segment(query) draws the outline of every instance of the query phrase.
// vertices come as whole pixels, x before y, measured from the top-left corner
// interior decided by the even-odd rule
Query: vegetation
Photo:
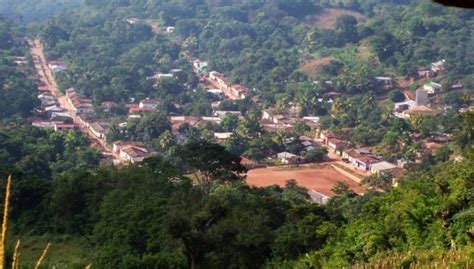
[[[473,12],[443,8],[428,1],[403,0],[363,1],[356,0],[236,1],[197,0],[193,1],[129,1],[87,0],[83,5],[29,29],[45,43],[48,60],[61,59],[67,63],[69,70],[54,74],[62,90],[73,86],[92,99],[100,118],[115,118],[107,136],[108,140],[142,141],[158,154],[140,164],[121,167],[99,166],[101,154],[93,149],[85,137],[73,131],[55,132],[29,126],[38,103],[31,69],[32,59],[18,41],[19,33],[9,21],[0,21],[0,179],[12,174],[15,182],[6,195],[4,207],[11,203],[11,213],[3,215],[11,227],[7,245],[13,245],[13,237],[25,238],[27,244],[6,252],[6,260],[17,260],[19,251],[25,254],[53,238],[51,248],[46,248],[38,263],[55,268],[83,268],[92,262],[94,268],[332,268],[382,266],[407,268],[438,262],[444,266],[471,267],[474,219],[474,113],[468,111],[474,86]],[[319,146],[307,151],[300,142],[307,135],[316,135],[306,123],[299,122],[290,130],[267,131],[260,123],[264,109],[277,114],[319,117],[320,129],[333,131],[350,144],[367,146],[390,161],[407,161],[407,175],[398,178],[385,174],[372,175],[361,182],[370,188],[364,195],[358,195],[341,182],[332,189],[336,195],[324,205],[313,203],[306,189],[289,180],[284,188],[276,186],[258,188],[245,184],[246,169],[240,162],[241,154],[259,161],[283,151],[302,155],[308,162],[320,162],[326,158],[327,150]],[[448,70],[435,78],[445,89],[432,100],[442,108],[437,116],[414,115],[407,120],[393,117],[385,105],[405,100],[404,94],[394,86],[387,87],[376,80],[375,76],[408,77],[414,79],[413,88],[423,85],[424,80],[418,78],[417,68],[445,58]],[[242,117],[228,113],[218,123],[172,126],[169,115],[210,116],[213,110],[211,103],[219,100],[200,87],[198,74],[192,71],[191,60],[195,57],[210,60],[210,69],[225,73],[232,82],[247,85],[253,98],[235,101],[221,100],[217,109],[242,112]],[[159,108],[138,119],[125,119],[129,105],[146,98],[160,99]],[[425,155],[422,141],[449,134],[453,140]],[[337,8],[347,11],[326,28],[316,24],[317,17]],[[220,145],[209,142],[216,132],[233,133]],[[312,72],[304,72],[303,63],[323,59],[323,64]],[[103,101],[114,101],[118,105],[109,111],[100,108]],[[40,11],[33,11],[26,19],[44,18]],[[158,79],[154,74],[175,72],[172,77]],[[452,89],[454,82],[462,84],[463,92]],[[37,256],[21,266],[35,266]],[[62,251],[55,254],[54,242],[63,246]],[[22,56],[26,63],[15,64],[17,58]],[[173,33],[163,30],[168,26],[176,27]],[[48,250],[52,260],[43,260]]]

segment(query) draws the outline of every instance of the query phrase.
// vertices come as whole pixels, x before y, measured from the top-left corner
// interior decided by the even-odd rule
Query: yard
[[[247,175],[247,181],[249,185],[263,187],[273,185],[285,186],[286,180],[295,179],[299,185],[304,187],[310,190],[314,190],[328,196],[333,196],[335,195],[331,190],[335,183],[339,181],[342,181],[348,184],[350,188],[354,190],[357,193],[363,193],[364,189],[348,177],[340,173],[329,165],[324,165],[316,167],[303,166],[301,167],[272,167],[250,170]]]

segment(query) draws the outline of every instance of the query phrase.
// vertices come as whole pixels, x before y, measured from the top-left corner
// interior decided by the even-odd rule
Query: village
[[[392,184],[397,185],[396,179],[404,174],[405,160],[390,162],[375,154],[365,145],[353,145],[333,131],[321,129],[319,117],[310,115],[301,117],[291,112],[297,109],[291,105],[287,114],[275,113],[273,108],[262,109],[259,123],[265,132],[272,133],[292,130],[298,123],[310,127],[309,135],[300,136],[298,140],[302,149],[301,154],[317,148],[325,148],[327,153],[322,160],[317,161],[306,159],[303,155],[284,151],[271,156],[265,156],[265,162],[253,160],[247,156],[242,156],[242,163],[250,170],[247,176],[248,183],[258,186],[276,184],[284,186],[289,177],[310,190],[313,200],[322,203],[335,194],[330,189],[339,181],[343,181],[359,193],[366,191],[358,184],[366,177],[372,175],[389,174],[392,178]],[[35,110],[37,117],[31,124],[36,127],[53,129],[57,132],[64,130],[79,130],[91,139],[92,146],[103,152],[104,162],[116,165],[125,165],[129,163],[140,163],[146,158],[157,154],[141,141],[108,141],[109,129],[114,119],[97,117],[93,101],[73,88],[60,91],[55,81],[55,74],[66,71],[68,67],[66,63],[54,60],[48,61],[43,54],[43,50],[40,40],[28,41],[37,75],[34,79],[39,80],[38,95],[42,105]],[[168,119],[172,127],[172,133],[179,143],[181,135],[179,128],[185,124],[194,127],[207,123],[220,124],[227,115],[234,115],[240,120],[245,116],[239,111],[227,111],[217,110],[222,100],[231,101],[249,99],[253,102],[260,103],[262,98],[255,95],[250,88],[239,84],[234,84],[223,74],[214,70],[209,70],[209,62],[198,59],[191,59],[193,71],[199,79],[200,85],[217,100],[210,105],[215,109],[212,116],[201,116],[169,115]],[[424,84],[415,90],[404,90],[405,101],[394,103],[392,116],[405,119],[418,115],[435,115],[444,109],[431,104],[430,99],[444,90],[442,85],[433,81],[446,69],[445,60],[433,63],[428,67],[419,67],[418,78]],[[142,100],[127,102],[128,117],[119,122],[118,127],[126,127],[129,121],[137,120],[157,110],[160,104],[160,99],[146,98]],[[442,135],[421,141],[429,152],[441,147],[453,138],[449,135]],[[145,79],[155,81],[172,79],[184,71],[174,68],[167,73],[158,73]],[[398,86],[394,79],[382,76],[374,78],[375,82],[388,90]],[[213,133],[213,142],[221,144],[234,135],[233,131]],[[118,105],[112,100],[100,103],[100,110],[109,111]],[[333,103],[340,94],[332,91],[327,98],[319,98],[319,102]],[[458,83],[451,85],[452,89],[463,89],[462,85]],[[167,27],[164,31],[172,34],[173,29]],[[409,134],[416,139],[417,134]],[[128,23],[137,23],[133,19]]]

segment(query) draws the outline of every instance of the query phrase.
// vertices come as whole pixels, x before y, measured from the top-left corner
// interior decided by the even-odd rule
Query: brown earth
[[[364,188],[360,186],[355,182],[328,165],[324,165],[316,168],[310,167],[298,167],[294,168],[286,167],[272,167],[250,170],[247,175],[247,183],[254,186],[263,187],[273,185],[277,185],[284,187],[286,182],[290,179],[295,179],[299,185],[308,189],[309,190],[314,190],[328,196],[334,196],[335,194],[331,190],[334,185],[339,181],[342,181],[348,184],[351,189],[358,193],[364,193]]]
[[[321,14],[315,16],[315,24],[321,28],[326,29],[333,29],[335,25],[337,18],[343,15],[349,15],[353,16],[357,19],[359,23],[365,23],[366,19],[366,17],[362,14],[358,12],[350,10],[337,8],[330,8],[325,10],[326,11]]]
[[[315,76],[321,67],[330,63],[334,58],[330,56],[331,57],[325,57],[317,59],[304,61],[301,67],[301,71],[305,73],[309,76],[311,77]]]

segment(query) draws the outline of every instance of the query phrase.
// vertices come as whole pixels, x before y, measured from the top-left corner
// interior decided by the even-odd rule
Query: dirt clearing
[[[332,196],[336,195],[330,190],[338,181],[342,181],[348,184],[351,189],[358,193],[363,193],[364,189],[355,182],[344,175],[338,172],[329,165],[324,165],[316,168],[310,167],[303,167],[289,168],[273,167],[250,170],[247,175],[247,181],[249,185],[263,187],[273,185],[278,185],[284,187],[286,182],[291,179],[295,179],[299,185],[304,187],[310,190],[314,190],[328,196]]]

